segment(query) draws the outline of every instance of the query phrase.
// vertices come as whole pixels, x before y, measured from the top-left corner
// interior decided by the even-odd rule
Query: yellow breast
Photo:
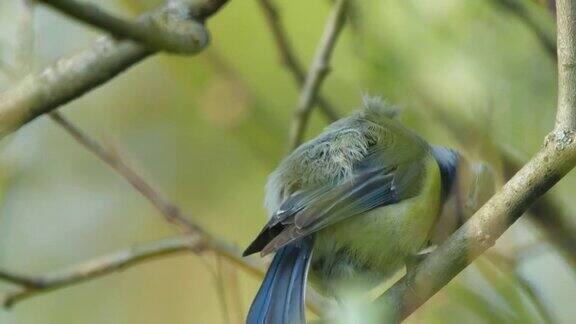
[[[349,276],[361,276],[363,272],[369,272],[370,277],[374,277],[374,273],[378,273],[382,277],[386,277],[392,274],[402,266],[407,256],[415,254],[421,249],[426,241],[439,213],[441,201],[441,180],[439,168],[435,160],[430,156],[426,161],[426,170],[420,194],[414,197],[395,204],[374,209],[362,215],[358,215],[318,232],[315,243],[313,259],[321,259],[325,262],[334,262],[334,270],[339,268],[338,262],[347,262],[346,267],[351,268]],[[322,281],[322,274],[313,275]],[[343,258],[341,251],[346,251],[347,255]]]

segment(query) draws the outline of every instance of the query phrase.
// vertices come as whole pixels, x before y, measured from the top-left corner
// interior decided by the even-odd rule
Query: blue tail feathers
[[[246,322],[248,324],[296,324],[305,323],[305,314],[304,299],[306,280],[312,249],[312,242],[309,240],[300,240],[284,247],[278,250],[267,272],[263,282],[250,308]]]

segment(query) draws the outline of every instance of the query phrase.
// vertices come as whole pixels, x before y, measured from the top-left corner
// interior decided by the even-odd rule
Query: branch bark
[[[291,126],[289,138],[289,150],[291,151],[297,147],[302,142],[311,111],[313,108],[313,104],[321,85],[329,70],[329,62],[336,43],[337,39],[345,21],[347,2],[346,0],[337,0],[331,13],[316,52],[312,65],[304,82],[299,101]]]
[[[179,252],[184,252],[198,248],[202,241],[199,236],[191,236],[179,236],[137,245],[124,250],[97,258],[71,267],[55,273],[38,277],[28,277],[23,281],[21,277],[5,272],[0,272],[0,278],[4,279],[23,286],[3,296],[1,302],[5,307],[9,307],[22,300],[33,296],[93,279],[133,266],[143,261],[160,256],[170,255]]]
[[[536,224],[538,229],[557,247],[559,252],[574,269],[576,269],[576,229],[573,224],[569,221],[572,217],[569,211],[566,211],[556,199],[552,193],[548,193],[540,198],[530,207],[528,216],[531,221]],[[507,179],[511,178],[521,167],[524,163],[502,148],[501,154],[505,175]]]
[[[476,258],[493,245],[496,241],[512,223],[522,215],[535,200],[549,189],[576,165],[576,138],[575,134],[558,133],[554,132],[548,138],[543,149],[515,175],[504,186],[499,192],[495,195],[467,222],[443,244],[412,271],[399,281],[382,296],[376,302],[390,307],[397,312],[400,319],[404,319],[431,297]]]
[[[128,40],[116,40],[110,37],[105,37],[96,42],[90,49],[66,59],[63,59],[36,75],[30,75],[12,88],[0,94],[0,138],[18,129],[35,118],[75,99],[113,78],[128,68],[154,53],[156,51],[141,44]],[[190,10],[194,12],[198,11],[207,16],[216,12],[201,8],[209,8],[208,4],[217,9],[228,0],[207,0],[196,5],[190,5]],[[190,30],[190,37],[200,40],[206,36],[205,31],[199,29]],[[160,14],[164,7],[150,12],[150,14]],[[174,27],[179,25],[177,21],[170,25]]]
[[[204,12],[202,16],[191,17],[191,7],[188,1],[170,1],[165,5],[153,11],[144,14],[135,22],[120,18],[103,10],[95,4],[71,0],[40,0],[38,1],[82,22],[93,26],[111,34],[118,39],[130,39],[146,45],[151,49],[163,50],[174,53],[187,54],[194,54],[206,46],[208,42],[208,35],[203,26],[198,20],[202,20],[213,12]],[[226,2],[224,1],[217,1],[218,4]]]
[[[145,180],[137,173],[128,166],[128,164],[111,150],[108,150],[95,140],[89,136],[58,112],[55,111],[50,114],[50,118],[60,126],[73,138],[81,145],[109,166],[125,179],[130,185],[150,202],[164,217],[168,222],[178,226],[184,233],[203,232],[200,226],[192,222],[189,217],[182,215],[178,207],[163,197]]]
[[[576,4],[572,1],[563,0],[557,2],[558,68],[558,109],[556,119],[556,128],[560,130],[566,130],[571,131],[576,129],[576,93]]]
[[[305,70],[299,62],[294,51],[287,34],[282,24],[281,18],[276,7],[274,5],[270,0],[257,0],[260,6],[270,30],[281,60],[283,64],[293,77],[296,83],[300,88],[304,85],[306,74]],[[319,106],[320,110],[329,122],[333,122],[339,118],[335,108],[327,99],[320,94],[317,94],[316,98],[316,102]]]

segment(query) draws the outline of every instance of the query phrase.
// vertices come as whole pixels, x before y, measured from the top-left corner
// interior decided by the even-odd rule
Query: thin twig
[[[0,71],[6,75],[9,79],[13,80],[17,78],[18,72],[16,69],[9,64],[2,60],[0,60]]]
[[[403,278],[394,284],[387,292],[377,299],[377,303],[387,309],[393,308],[400,319],[404,319],[436,293],[480,255],[495,244],[496,240],[540,197],[576,166],[576,124],[574,120],[576,113],[576,63],[576,8],[573,0],[558,0],[558,25],[559,59],[559,101],[558,110],[561,117],[557,119],[554,131],[547,136],[543,148],[506,183],[501,190],[497,193],[468,220],[462,227]]]
[[[0,271],[0,279],[8,281],[21,287],[0,296],[0,304],[9,307],[25,299],[101,277],[119,270],[127,268],[156,257],[174,254],[179,252],[194,251],[198,253],[206,251],[213,251],[236,266],[245,270],[250,273],[262,277],[264,266],[261,261],[254,258],[241,258],[241,251],[229,243],[205,233],[203,234],[184,235],[136,245],[130,248],[87,261],[52,274],[37,277],[25,276],[5,271]],[[324,298],[312,291],[308,291],[306,300],[308,308],[315,313],[321,315],[327,310],[329,306]]]
[[[26,298],[100,277],[126,268],[137,264],[143,261],[160,256],[170,255],[179,252],[183,252],[193,250],[199,247],[202,243],[201,237],[195,236],[187,235],[174,237],[152,242],[137,245],[118,252],[102,256],[80,264],[75,265],[67,269],[51,274],[29,279],[22,282],[23,287],[13,291],[3,296],[1,302],[5,307],[9,307]],[[15,282],[13,279],[9,282]]]
[[[168,51],[173,53],[188,54],[193,54],[205,47],[208,41],[208,36],[201,23],[190,18],[190,5],[184,1],[170,1],[164,6],[155,11],[143,15],[136,21],[130,21],[116,16],[105,11],[95,4],[73,0],[38,0],[38,1],[78,20],[103,30],[120,39],[131,39],[142,43],[153,49]],[[218,6],[211,12],[203,12],[194,18],[204,19],[221,7],[227,0],[214,1]]]
[[[494,4],[506,10],[510,13],[514,15],[526,25],[530,29],[552,59],[557,60],[556,51],[556,42],[552,33],[548,32],[544,26],[533,17],[527,9],[525,3],[521,0],[491,0]]]
[[[226,290],[224,279],[224,274],[223,263],[221,259],[216,254],[216,272],[214,276],[214,283],[216,287],[216,291],[221,309],[221,313],[223,318],[223,322],[226,324],[231,324],[229,305],[228,304]]]
[[[113,169],[127,181],[137,191],[143,196],[157,209],[158,209],[167,221],[181,228],[184,232],[191,233],[198,231],[203,231],[198,225],[189,220],[190,218],[183,215],[175,204],[173,204],[159,194],[151,185],[132,169],[118,156],[112,150],[108,150],[95,140],[89,136],[68,120],[63,115],[55,111],[50,114],[50,118],[59,125],[82,146],[95,155]]]
[[[522,276],[520,273],[516,272],[515,277],[518,283],[530,298],[533,304],[536,308],[538,312],[541,316],[545,324],[551,324],[555,323],[554,318],[543,300],[541,295],[531,282]]]
[[[0,270],[0,280],[2,280],[20,286],[27,288],[33,288],[38,286],[38,281],[33,278],[26,276],[9,272],[9,271],[4,270]]]
[[[303,87],[306,76],[305,68],[299,63],[294,50],[290,42],[277,9],[271,1],[272,0],[259,0],[257,1],[260,6],[270,30],[275,43],[282,63],[291,74],[299,87]],[[316,101],[321,111],[328,121],[332,122],[339,118],[335,108],[328,100],[319,93],[316,95]]]
[[[344,25],[346,14],[347,0],[337,0],[331,13],[319,44],[311,67],[306,77],[290,130],[289,141],[289,150],[292,151],[302,142],[311,111],[318,92],[324,79],[328,72],[330,58],[333,52],[338,36]]]
[[[86,134],[60,114],[56,112],[52,112],[49,116],[64,129],[80,144],[108,165],[128,182],[144,197],[156,208],[158,209],[167,221],[181,228],[185,233],[197,235],[203,238],[204,244],[201,249],[208,249],[213,250],[223,256],[253,273],[261,274],[263,267],[261,263],[257,262],[250,258],[243,258],[239,250],[231,244],[221,240],[210,234],[198,224],[192,221],[191,216],[183,215],[178,207],[163,196],[137,173],[128,166],[128,164],[110,150],[105,149],[102,145]]]
[[[501,253],[492,251],[493,252],[488,253],[488,260],[497,268],[505,273],[507,273],[513,277],[516,283],[526,294],[541,316],[545,324],[550,324],[555,323],[553,317],[538,291],[530,281],[523,276],[519,269],[520,264],[519,253],[514,253],[512,257]],[[522,247],[524,250],[526,247]]]
[[[34,13],[35,1],[31,0],[20,0],[23,14],[19,18],[19,23],[17,33],[17,43],[15,57],[19,77],[23,77],[31,71],[33,67],[35,37],[34,28]]]

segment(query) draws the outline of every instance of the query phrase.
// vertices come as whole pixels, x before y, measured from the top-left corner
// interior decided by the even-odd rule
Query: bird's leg
[[[435,245],[431,245],[414,254],[410,255],[406,258],[405,264],[406,266],[406,272],[409,273],[421,262],[431,253],[438,247]]]

